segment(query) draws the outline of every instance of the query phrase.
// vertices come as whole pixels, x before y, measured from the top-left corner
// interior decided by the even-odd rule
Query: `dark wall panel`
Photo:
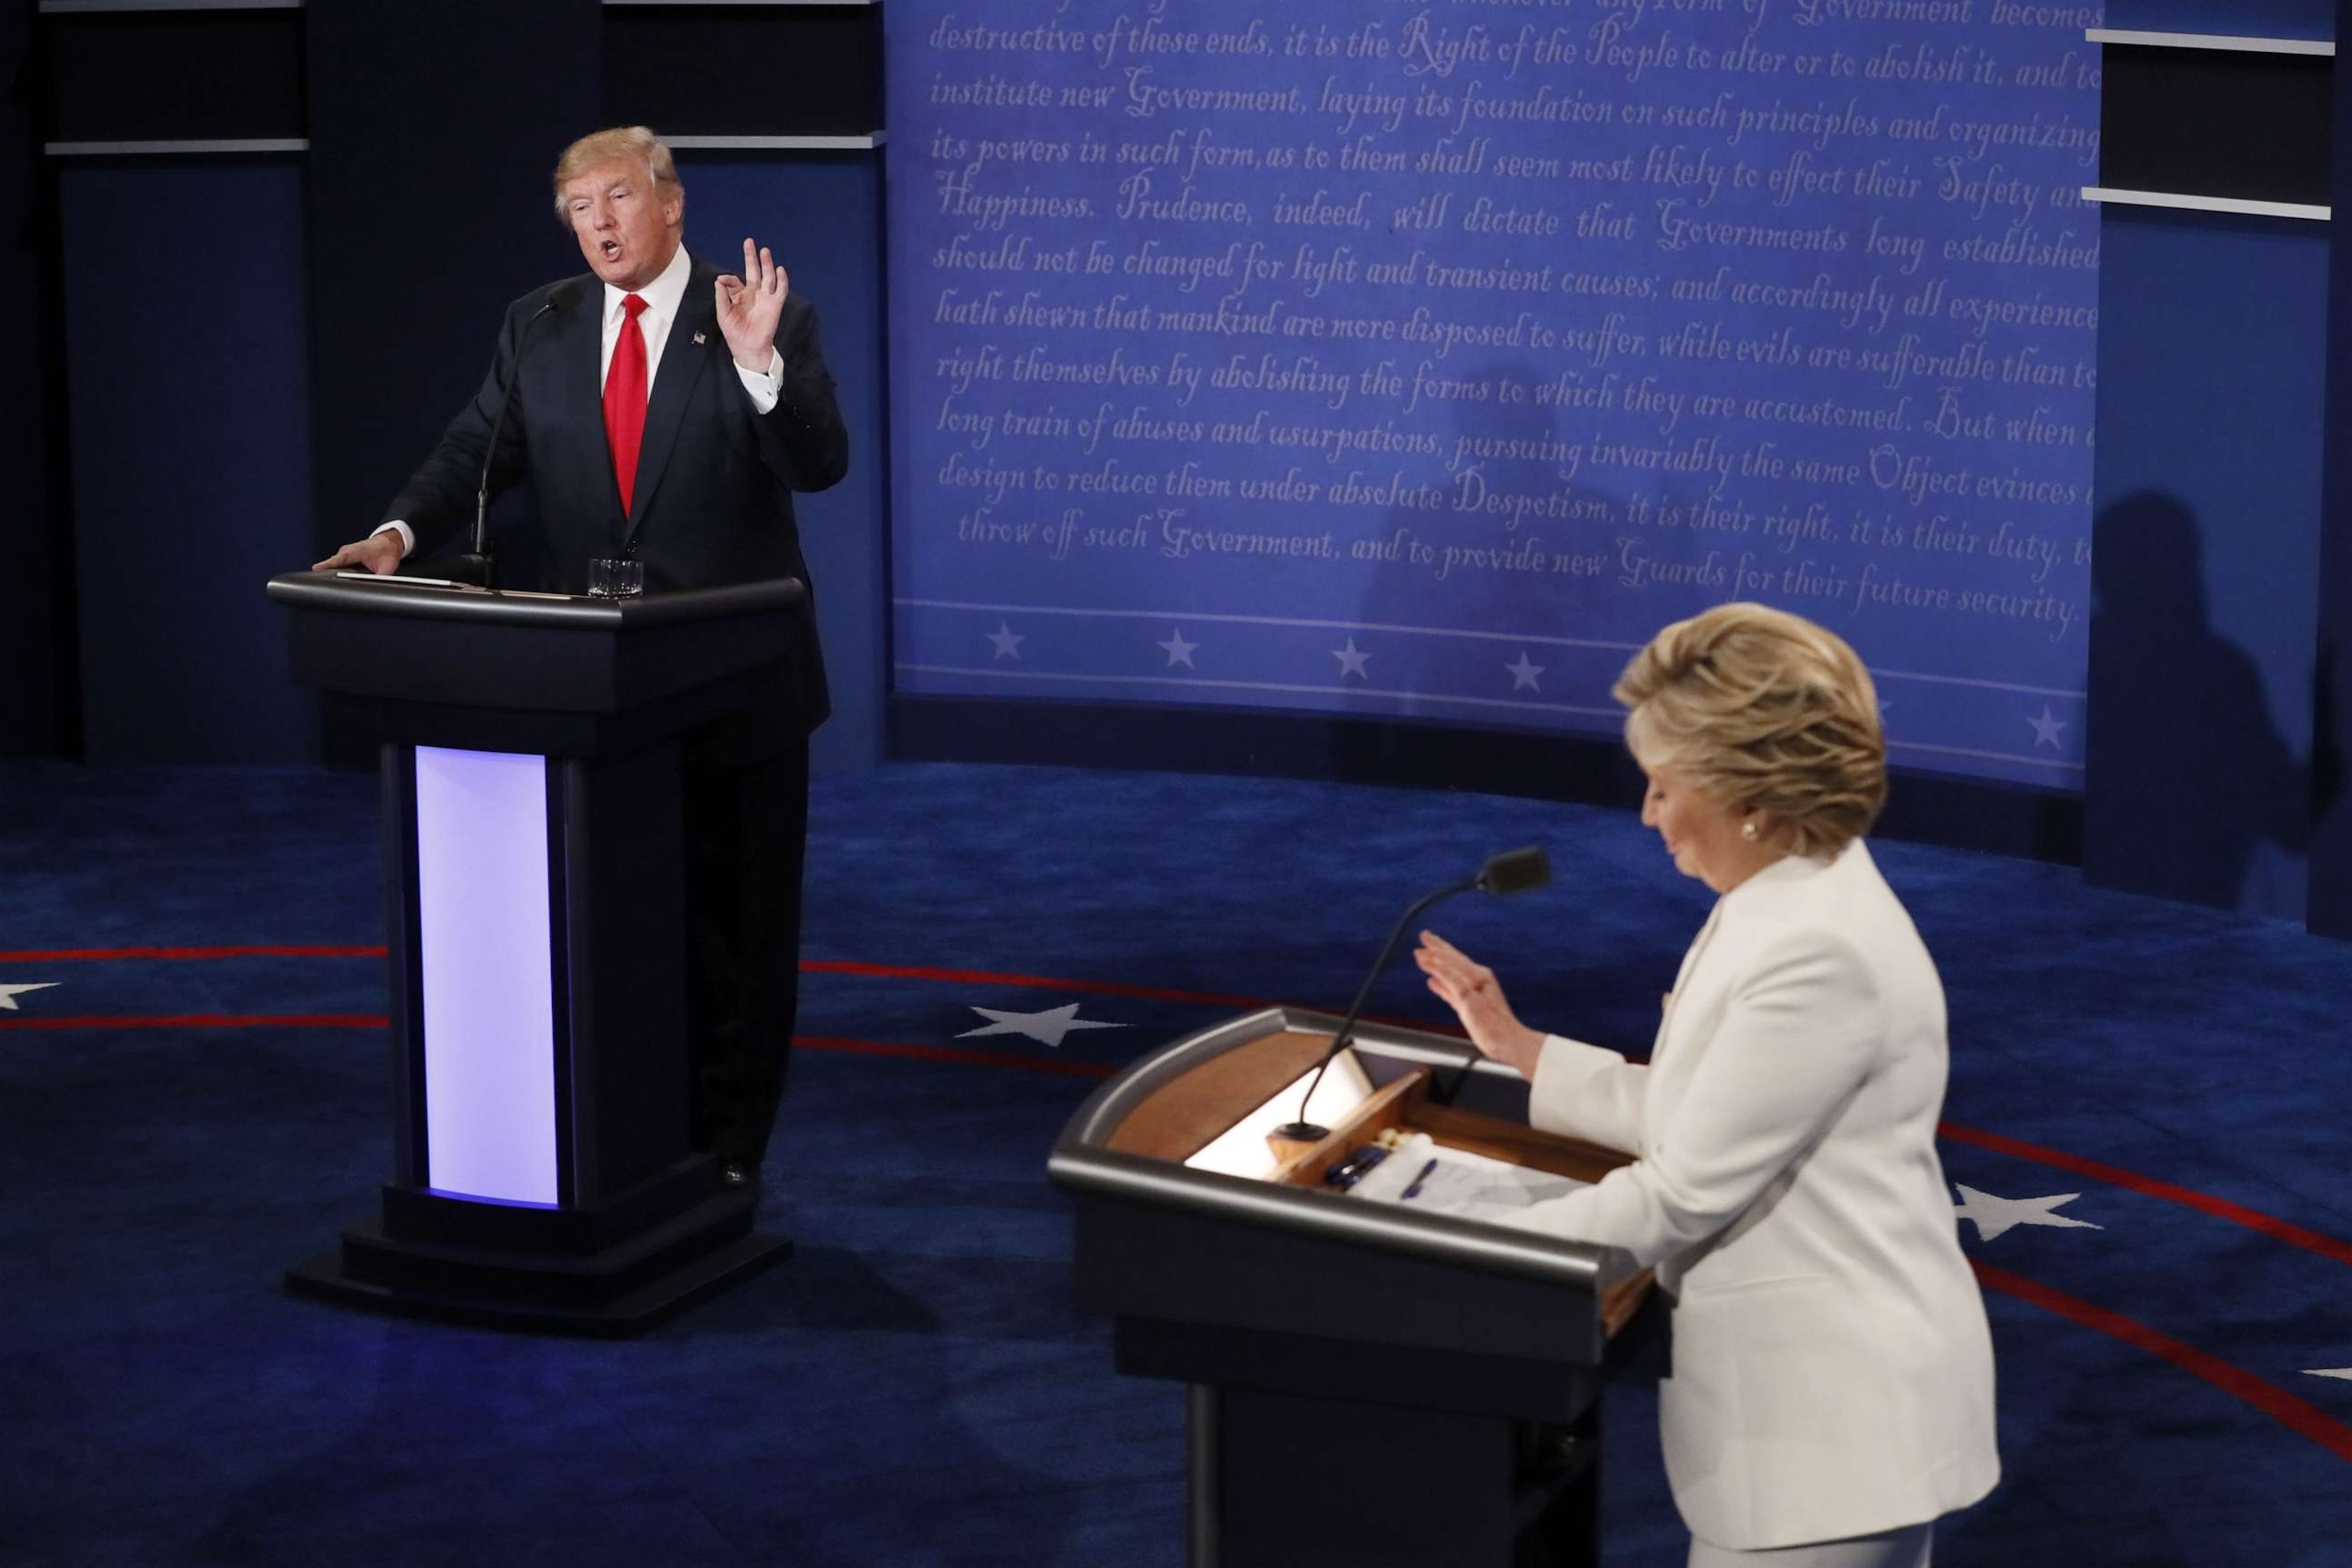
[[[45,17],[51,104],[46,137],[59,141],[290,138],[303,135],[303,10],[244,11],[207,9],[182,12],[57,14]]]
[[[2109,0],[2104,8],[2104,27],[2116,29],[2323,39],[2335,36],[2336,0]]]
[[[310,499],[301,169],[290,161],[213,164],[163,161],[69,168],[60,179],[82,692],[88,760],[96,763],[301,761],[312,752],[310,706],[291,684],[280,629],[260,593],[267,575],[307,562]]]
[[[2110,208],[2102,220],[2101,327],[2084,869],[2092,882],[2300,921],[2305,907],[2319,552],[2328,236],[2323,225],[2295,221]]]
[[[318,524],[314,542],[326,546],[365,534],[485,373],[506,304],[535,285],[584,268],[573,241],[553,216],[550,174],[564,144],[600,125],[601,7],[593,0],[313,0],[307,12]]]
[[[651,124],[667,135],[867,135],[884,125],[881,9],[873,5],[786,5],[617,6],[606,15],[605,103],[614,119]]]
[[[0,407],[19,412],[0,423],[0,473],[10,475],[10,502],[0,510],[0,558],[10,564],[0,575],[0,756],[48,756],[66,747],[60,691],[60,628],[51,608],[58,562],[51,540],[57,527],[50,476],[53,451],[61,451],[62,413],[49,403],[62,390],[55,356],[62,354],[63,327],[54,293],[45,286],[47,239],[54,226],[47,214],[48,188],[37,158],[35,78],[27,68],[32,42],[32,8],[12,5],[0,14],[0,80],[11,89],[0,101],[0,294],[18,303],[19,327],[0,342]]]
[[[2332,59],[2303,55],[2107,45],[2104,50],[2100,183],[2116,188],[2326,205],[2329,201]]]
[[[852,469],[841,485],[796,502],[816,598],[834,700],[834,716],[814,739],[811,762],[822,773],[873,766],[883,755],[887,542],[882,271],[879,242],[881,173],[875,154],[807,155],[695,153],[678,159],[688,197],[686,226],[689,249],[723,266],[740,265],[741,241],[748,237],[771,248],[786,267],[793,289],[806,296],[822,314],[825,351],[851,438]]]
[[[2345,738],[2352,736],[2352,244],[2331,247],[2325,338],[2328,384],[2326,413],[2325,503],[2317,588],[2320,637],[2318,658],[2324,677],[2315,700],[2317,773],[2315,782],[2315,816],[2310,856],[2309,929],[2352,940],[2352,801],[2346,798]],[[2339,72],[2335,80],[2334,151],[2334,207],[2352,222],[2352,72]],[[2337,0],[2338,25],[2352,31],[2352,0]]]

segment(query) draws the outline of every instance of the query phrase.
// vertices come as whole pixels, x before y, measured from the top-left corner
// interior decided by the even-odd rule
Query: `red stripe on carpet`
[[[910,1045],[824,1037],[795,1036],[796,1047],[819,1051],[910,1058],[962,1065],[1011,1068],[1063,1076],[1099,1079],[1110,1078],[1119,1068],[1111,1065],[1034,1058],[1013,1054],[948,1047]]]
[[[264,945],[260,946],[163,947],[134,947],[105,949],[0,951],[0,963],[37,963],[100,960],[195,960],[242,957],[329,957],[383,958],[387,951],[382,946]]]
[[[264,1016],[196,1015],[157,1016],[89,1016],[0,1018],[0,1030],[24,1029],[132,1028],[337,1027],[386,1029],[390,1021],[384,1016],[323,1014],[318,1015]]]
[[[2028,1160],[2203,1212],[2339,1262],[2352,1264],[2352,1245],[2294,1225],[2230,1201],[2079,1156],[1994,1133],[1946,1122],[1939,1124],[1939,1135],[1945,1139]]]
[[[2348,1462],[2352,1462],[2352,1426],[2347,1426],[2306,1402],[2252,1373],[2133,1320],[1995,1266],[1971,1258],[1972,1267],[1983,1285],[2108,1335],[2164,1360],[2249,1405]]]
[[[2038,1163],[2204,1213],[2330,1259],[2352,1266],[2352,1245],[2218,1197],[2071,1153],[1945,1121],[1938,1130],[1942,1138]],[[1261,998],[1117,983],[998,972],[840,961],[803,961],[803,972],[1060,991],[1256,1011],[1280,1004]],[[0,963],[128,959],[213,959],[236,957],[383,957],[383,947],[286,945],[279,946],[161,947],[0,952]],[[385,1027],[387,1020],[363,1016],[309,1016],[244,1018],[201,1016],[185,1018],[117,1018],[0,1019],[0,1028],[322,1026]],[[851,1042],[816,1049],[839,1048],[919,1058],[1100,1077],[1091,1066],[945,1047],[885,1046],[875,1042]],[[1380,1020],[1423,1027],[1408,1020]]]

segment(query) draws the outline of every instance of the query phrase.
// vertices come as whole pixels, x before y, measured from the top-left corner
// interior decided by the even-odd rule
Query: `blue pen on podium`
[[[1400,1201],[1411,1200],[1419,1194],[1427,1177],[1437,1169],[1440,1161],[1433,1156],[1423,1166],[1402,1194]]]

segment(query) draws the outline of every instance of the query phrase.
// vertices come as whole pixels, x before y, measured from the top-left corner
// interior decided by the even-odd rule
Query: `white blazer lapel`
[[[1654,1069],[1666,1046],[1677,1002],[1686,994],[1699,959],[1714,935],[1721,919],[1722,901],[1719,898],[1703,926],[1687,949],[1678,972],[1674,989],[1662,999],[1662,1018],[1652,1049],[1651,1065]]]

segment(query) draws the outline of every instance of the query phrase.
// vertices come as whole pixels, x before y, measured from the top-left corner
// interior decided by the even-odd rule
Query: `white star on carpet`
[[[1125,1027],[1122,1024],[1083,1020],[1076,1017],[1081,1004],[1075,1003],[1057,1008],[1033,1013],[1004,1011],[975,1006],[970,1009],[992,1021],[989,1025],[961,1033],[958,1038],[1017,1033],[1056,1048],[1072,1031]]]
[[[1012,633],[1008,623],[1001,622],[999,632],[985,635],[986,638],[994,647],[994,658],[1020,659],[1019,646],[1025,638],[1025,635]]]
[[[2352,1381],[2352,1367],[2333,1369],[2312,1369],[2305,1371],[2304,1375],[2308,1375],[2338,1380]]]
[[[1339,678],[1342,679],[1350,675],[1369,680],[1366,663],[1370,656],[1370,652],[1357,649],[1350,634],[1343,649],[1328,650],[1339,663]]]
[[[21,994],[42,989],[54,988],[58,983],[36,983],[15,984],[0,984],[0,1010],[20,1011],[16,998]]]
[[[2068,726],[2069,721],[2057,719],[2052,714],[2049,706],[2045,703],[2039,717],[2030,717],[2026,721],[2035,731],[2034,745],[2038,746],[2046,743],[2053,749],[2062,749],[2060,732]]]
[[[1534,666],[1523,648],[1516,664],[1506,664],[1503,668],[1514,677],[1513,690],[1530,689],[1540,691],[1538,678],[1549,667]]]
[[[1172,630],[1171,638],[1156,644],[1168,653],[1167,668],[1174,668],[1181,665],[1188,669],[1196,668],[1191,656],[1200,644],[1184,640],[1180,627]]]
[[[2016,1199],[2000,1198],[1962,1184],[1955,1184],[1964,1201],[1955,1206],[1958,1218],[1976,1222],[1980,1240],[1989,1242],[2018,1226],[2088,1228],[2105,1228],[2097,1225],[2055,1214],[2054,1209],[2081,1196],[2077,1194]]]

